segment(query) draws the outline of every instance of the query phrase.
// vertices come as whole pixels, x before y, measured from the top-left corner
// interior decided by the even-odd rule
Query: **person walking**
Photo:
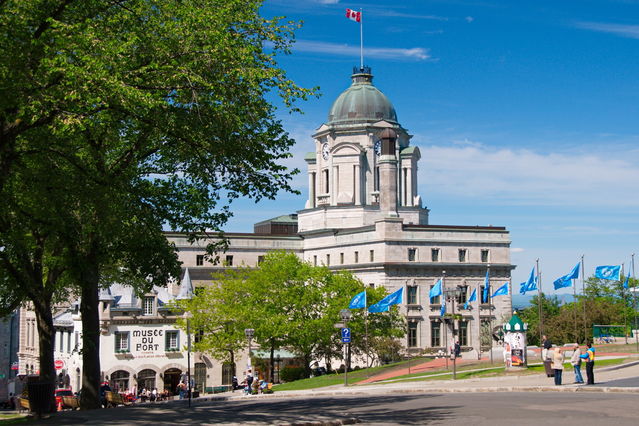
[[[564,356],[560,347],[556,347],[554,351],[553,359],[554,381],[555,385],[562,385],[562,379]]]
[[[587,349],[585,353],[580,355],[580,358],[586,360],[586,365],[587,385],[594,385],[594,371],[595,353],[595,349],[589,341],[587,344]]]
[[[581,350],[578,344],[575,344],[573,352],[571,359],[571,363],[574,369],[575,383],[580,384],[584,384],[583,378],[581,372]]]

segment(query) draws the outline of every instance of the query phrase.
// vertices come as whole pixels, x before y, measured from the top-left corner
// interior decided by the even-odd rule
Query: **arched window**
[[[203,363],[195,363],[194,368],[194,386],[195,390],[201,392],[199,393],[204,393],[206,386],[206,365]]]
[[[156,372],[150,369],[146,369],[139,372],[137,376],[138,387],[138,391],[143,389],[152,390],[156,387]]]
[[[123,392],[129,390],[129,376],[130,376],[129,372],[122,370],[118,370],[111,374],[111,381],[115,392]]]
[[[232,379],[235,374],[235,365],[230,363],[224,363],[222,366],[222,384],[224,385],[228,385],[232,384]]]

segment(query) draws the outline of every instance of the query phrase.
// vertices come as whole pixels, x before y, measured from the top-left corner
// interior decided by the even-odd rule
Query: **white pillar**
[[[361,205],[361,176],[360,167],[357,163],[353,168],[354,191],[354,199],[355,205]]]

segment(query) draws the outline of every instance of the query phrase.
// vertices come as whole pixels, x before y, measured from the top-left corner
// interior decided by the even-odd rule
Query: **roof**
[[[523,323],[523,322],[519,317],[515,311],[512,316],[509,322],[504,325],[504,331],[509,332],[523,332],[527,330],[527,324]]]
[[[395,109],[389,99],[378,89],[372,83],[373,76],[370,72],[370,68],[365,67],[363,68],[354,70],[352,77],[352,84],[347,90],[340,94],[334,102],[329,112],[328,121],[329,124],[349,124],[354,123],[377,122],[381,120],[385,120],[393,123],[397,123],[397,117]]]

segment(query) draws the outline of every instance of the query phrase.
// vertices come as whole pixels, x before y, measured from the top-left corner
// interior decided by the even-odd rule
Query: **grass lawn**
[[[6,425],[19,424],[27,423],[29,419],[25,416],[21,414],[13,413],[0,413],[0,423],[2,426]]]
[[[508,375],[542,374],[544,370],[543,364],[533,365],[520,371],[507,372],[503,366],[498,363],[492,364],[488,361],[479,361],[462,365],[457,368],[457,379],[464,379],[474,377],[490,377]],[[342,385],[344,381],[344,373],[324,375],[273,386],[274,391],[282,391],[316,389],[337,385]],[[448,370],[444,369],[399,376],[389,380],[395,383],[400,382],[434,380],[450,380],[452,376],[452,362]],[[348,372],[348,384],[355,384],[371,376],[384,372],[407,368],[407,361],[378,367]],[[621,364],[631,360],[625,359],[596,360],[596,368]],[[572,371],[572,367],[568,361],[564,365],[565,371]],[[414,360],[410,363],[416,365]],[[481,371],[468,371],[477,369]],[[427,361],[423,359],[418,362]]]

